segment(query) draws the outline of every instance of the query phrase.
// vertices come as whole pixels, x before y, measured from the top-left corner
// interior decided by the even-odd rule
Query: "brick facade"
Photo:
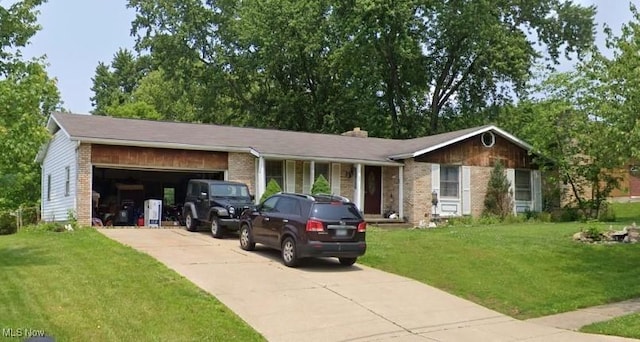
[[[92,210],[92,166],[91,162],[92,154],[91,144],[81,143],[77,150],[76,201],[76,212],[78,223],[85,226],[91,226]]]
[[[256,179],[255,175],[256,165],[256,159],[253,155],[246,153],[234,153],[230,152],[228,155],[228,180],[240,182],[247,184],[252,194],[256,196],[256,185],[255,183]]]
[[[406,159],[404,169],[404,182],[403,186],[404,198],[404,215],[409,222],[417,225],[419,221],[429,217],[431,210],[431,164],[427,163],[416,162],[412,159]]]
[[[486,196],[488,185],[489,180],[491,176],[492,168],[488,167],[470,167],[471,175],[471,215],[475,217],[479,217],[484,210],[484,201]]]
[[[340,195],[344,197],[348,198],[352,201],[354,201],[355,188],[355,165],[351,164],[345,164],[341,164],[340,191]],[[349,174],[349,177],[345,176]]]

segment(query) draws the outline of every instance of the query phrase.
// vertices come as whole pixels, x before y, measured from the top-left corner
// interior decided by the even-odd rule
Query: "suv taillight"
[[[315,220],[311,219],[307,221],[306,226],[306,231],[309,232],[319,232],[324,231],[324,226],[322,222]]]
[[[365,232],[366,230],[366,222],[362,222],[358,224],[357,228],[357,232]]]

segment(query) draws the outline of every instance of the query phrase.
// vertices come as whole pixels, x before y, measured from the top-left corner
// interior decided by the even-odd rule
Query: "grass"
[[[61,233],[23,230],[16,234],[0,237],[0,327],[4,334],[0,336],[0,340],[17,340],[7,337],[10,328],[14,335],[42,331],[60,341],[184,341],[229,340],[258,341],[264,339],[260,335],[216,299],[152,258],[108,239],[92,228]]]
[[[632,314],[617,318],[604,322],[595,323],[581,328],[580,331],[590,333],[602,334],[620,336],[634,338],[640,338],[640,314]]]
[[[595,225],[604,231],[610,224],[551,223],[525,224],[441,228],[424,230],[392,230],[371,229],[368,233],[368,250],[366,255],[360,259],[362,263],[426,283],[516,318],[523,319],[542,316],[636,297],[640,296],[640,267],[640,244],[595,245],[572,242],[572,235],[583,228]],[[614,229],[621,229],[625,224],[616,223]]]

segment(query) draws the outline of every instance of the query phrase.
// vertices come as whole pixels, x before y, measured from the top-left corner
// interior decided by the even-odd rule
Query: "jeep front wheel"
[[[223,237],[223,229],[220,225],[220,223],[218,217],[214,215],[211,219],[211,232],[213,237],[219,239]]]
[[[187,212],[186,214],[185,221],[185,225],[187,230],[191,232],[192,232],[196,231],[197,227],[197,223],[195,219],[194,220],[193,215],[191,212]]]

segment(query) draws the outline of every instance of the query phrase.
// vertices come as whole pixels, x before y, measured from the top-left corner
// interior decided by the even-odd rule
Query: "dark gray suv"
[[[189,180],[184,206],[183,215],[187,230],[192,231],[196,231],[201,224],[207,224],[210,228],[213,237],[218,238],[222,238],[225,231],[237,230],[239,226],[240,218],[241,213],[245,210],[254,207],[253,199],[246,184],[237,182],[213,180],[199,180]]]
[[[342,265],[349,266],[354,264],[359,256],[363,255],[366,250],[365,234],[366,230],[366,223],[356,206],[347,199],[343,197],[329,195],[311,195],[284,193],[280,193],[270,197],[255,208],[246,211],[242,214],[240,230],[240,247],[245,250],[253,250],[256,243],[280,250],[284,264],[291,267],[296,266],[301,258],[312,257],[337,257]]]

